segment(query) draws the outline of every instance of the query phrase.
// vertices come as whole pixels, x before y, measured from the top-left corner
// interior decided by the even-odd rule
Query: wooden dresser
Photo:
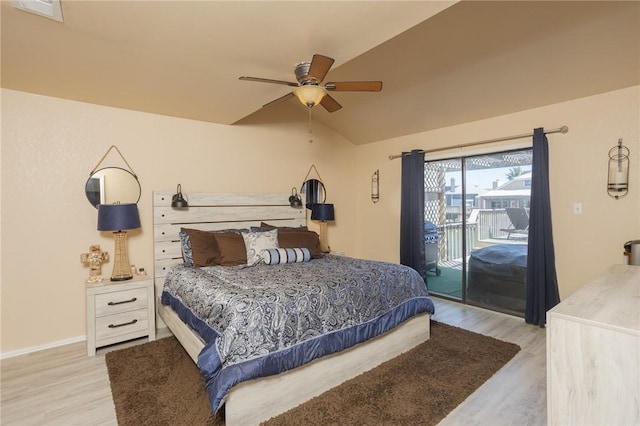
[[[640,425],[640,266],[614,265],[609,269],[549,311],[547,315],[547,409],[548,425]]]

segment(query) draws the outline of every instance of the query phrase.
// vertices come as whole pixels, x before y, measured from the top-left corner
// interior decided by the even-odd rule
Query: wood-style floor
[[[86,347],[82,342],[3,360],[1,366],[1,385],[0,424],[7,426],[12,425],[117,425],[104,355],[109,350],[118,349],[123,346],[99,350],[96,357],[86,357]],[[525,324],[522,319],[434,298],[436,309],[434,320],[463,328],[520,345],[522,350],[504,367],[442,421],[440,425],[546,425],[546,370],[545,329]],[[141,339],[136,343],[144,343],[147,339]]]

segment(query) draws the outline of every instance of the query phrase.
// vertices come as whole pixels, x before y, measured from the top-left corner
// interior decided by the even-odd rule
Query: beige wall
[[[640,239],[640,87],[635,87],[470,123],[407,136],[363,146],[358,148],[357,193],[357,256],[395,262],[399,261],[399,216],[401,159],[388,160],[388,155],[410,150],[450,146],[499,137],[526,133],[537,127],[551,129],[566,125],[570,128],[568,134],[552,134],[548,136],[550,151],[550,181],[552,213],[557,269],[561,298],[565,298],[613,263],[622,263],[623,242],[632,239]],[[630,191],[626,197],[616,200],[606,194],[608,150],[617,144],[618,138],[623,138],[623,143],[631,150]],[[380,201],[375,205],[370,200],[370,174],[380,168]],[[572,209],[574,201],[583,203],[583,215],[573,215]],[[523,140],[505,144],[511,147],[522,146]],[[456,149],[448,152],[453,155],[461,152]]]
[[[349,198],[353,190],[355,149],[350,142],[319,125],[314,125],[314,143],[308,143],[306,110],[301,109],[299,122],[238,126],[219,125],[118,109],[2,89],[2,348],[2,354],[35,348],[55,342],[78,340],[86,334],[84,282],[90,271],[80,261],[80,254],[88,251],[90,244],[100,244],[102,249],[113,255],[113,239],[110,234],[96,231],[96,211],[85,198],[84,186],[90,172],[113,143],[118,147],[140,179],[143,194],[139,204],[142,230],[129,232],[130,261],[137,266],[152,271],[152,190],[173,191],[180,182],[183,192],[206,191],[235,192],[281,192],[289,194],[292,187],[299,187],[311,164],[315,164],[327,187],[328,201],[335,203],[337,221],[329,227],[330,243],[335,250],[354,251],[354,239],[339,229],[353,229],[355,202]],[[103,164],[127,167],[113,150]],[[103,265],[103,274],[110,277],[112,262]]]
[[[410,149],[446,146],[524,132],[541,125],[551,129],[567,124],[570,133],[550,135],[552,206],[561,297],[566,297],[609,265],[621,261],[622,242],[640,237],[639,119],[640,86],[583,99],[357,147],[326,128],[314,124],[314,144],[309,144],[304,109],[297,122],[226,126],[129,111],[6,90],[2,90],[2,212],[1,283],[2,354],[13,353],[82,338],[85,334],[84,282],[89,270],[80,263],[80,255],[96,242],[112,254],[114,245],[110,234],[96,232],[96,212],[86,200],[83,189],[89,173],[112,143],[118,146],[140,179],[143,193],[139,206],[143,229],[129,233],[130,262],[152,271],[152,226],[151,194],[153,190],[174,190],[178,182],[187,195],[190,191],[288,192],[298,186],[312,163],[316,165],[328,189],[329,201],[336,205],[336,222],[328,228],[332,248],[354,256],[397,262],[399,242],[400,160],[388,160],[386,156]],[[615,201],[605,192],[607,153],[620,136],[631,151],[631,191],[626,198]],[[374,205],[369,199],[371,172],[380,168],[380,202]],[[572,202],[583,202],[584,215],[572,215]],[[105,162],[111,165],[123,166],[118,157],[112,153]],[[105,264],[103,273],[110,276],[111,263]]]

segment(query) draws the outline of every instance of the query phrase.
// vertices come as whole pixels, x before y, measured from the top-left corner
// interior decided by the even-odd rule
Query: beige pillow
[[[262,252],[267,249],[279,248],[278,239],[278,229],[273,229],[268,231],[254,232],[243,232],[242,235],[246,249],[247,264],[252,266],[257,264],[262,261]]]

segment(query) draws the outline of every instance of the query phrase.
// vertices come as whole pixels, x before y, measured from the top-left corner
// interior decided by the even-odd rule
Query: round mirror
[[[307,209],[311,209],[313,204],[325,203],[326,199],[326,193],[325,188],[322,182],[318,180],[314,179],[310,179],[303,182],[300,190],[301,194],[305,194],[305,204]]]
[[[96,171],[90,176],[85,185],[85,193],[91,205],[97,208],[99,204],[130,203],[138,204],[141,194],[141,186],[136,176],[128,170],[116,167],[107,167]]]

